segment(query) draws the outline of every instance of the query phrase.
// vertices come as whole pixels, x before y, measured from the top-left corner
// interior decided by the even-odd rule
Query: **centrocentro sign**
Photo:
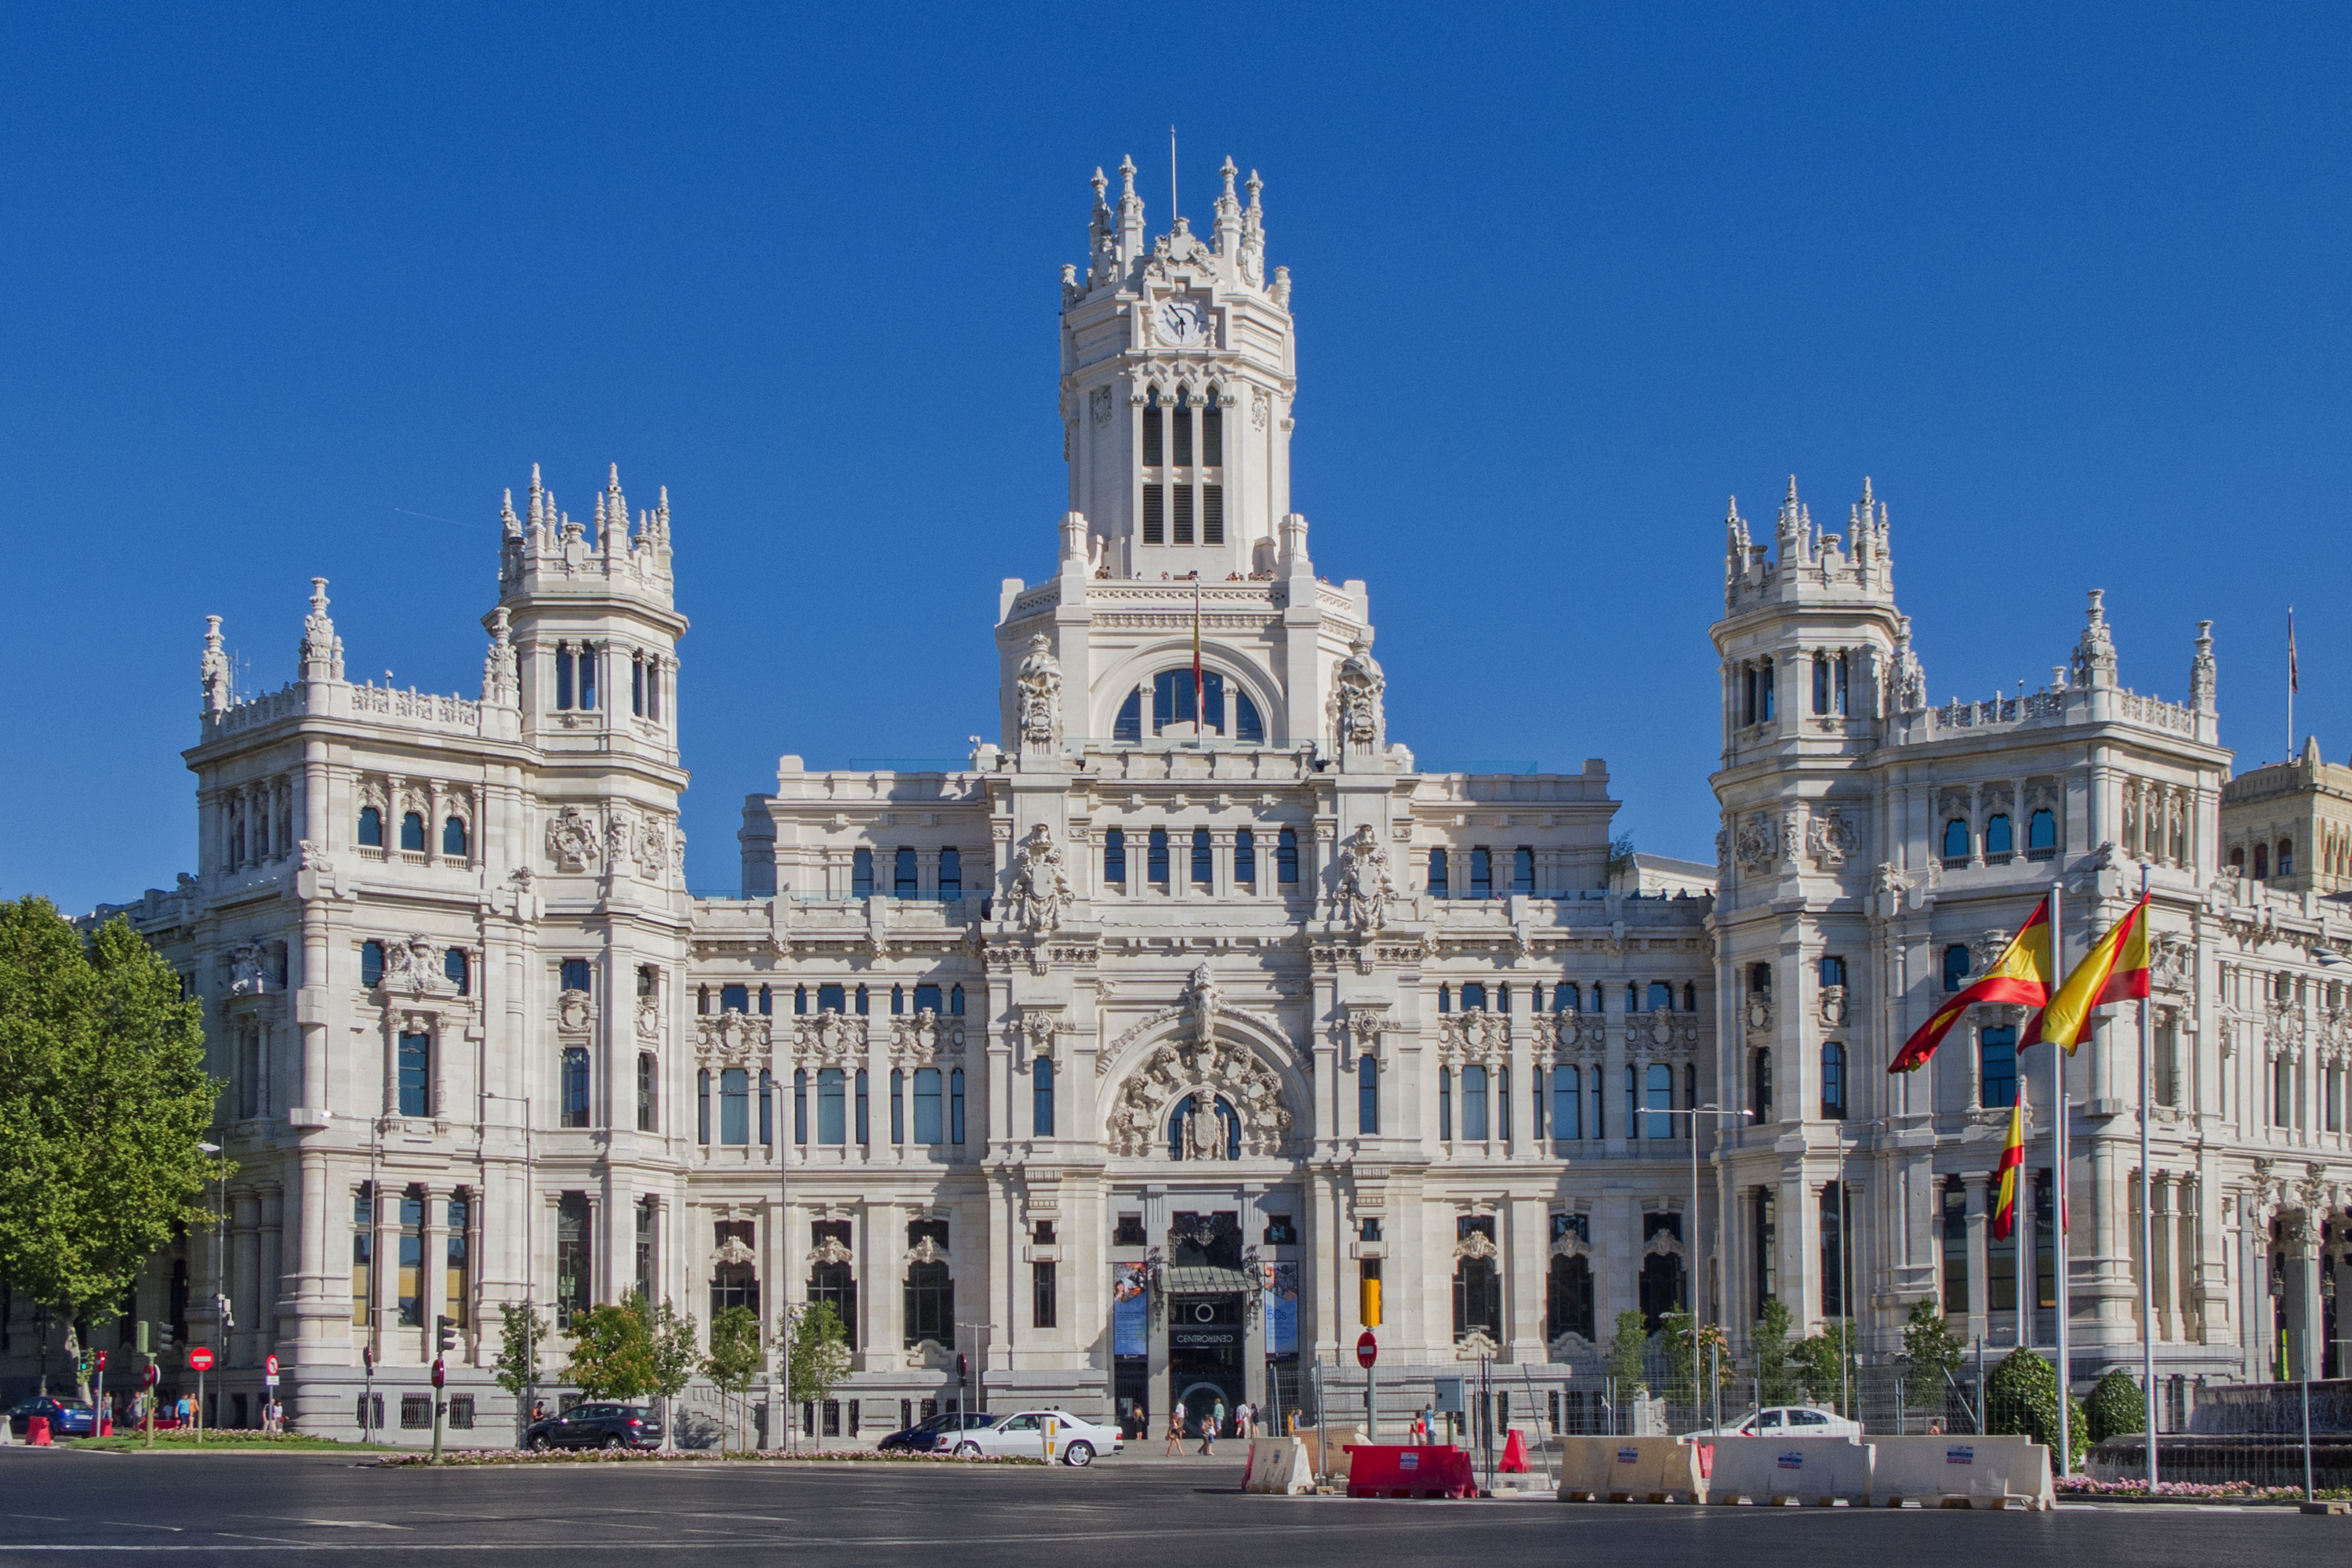
[[[1171,1326],[1169,1336],[1172,1347],[1216,1349],[1234,1346],[1240,1342],[1240,1331],[1231,1327],[1217,1327],[1201,1328]]]

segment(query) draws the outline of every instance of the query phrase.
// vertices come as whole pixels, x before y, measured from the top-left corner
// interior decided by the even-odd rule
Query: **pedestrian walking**
[[[1184,1407],[1181,1402],[1173,1406],[1169,1416],[1166,1432],[1166,1447],[1163,1457],[1182,1457],[1181,1445],[1185,1437]]]
[[[1205,1413],[1201,1418],[1199,1431],[1201,1445],[1196,1453],[1202,1456],[1213,1456],[1214,1440],[1219,1424],[1215,1416]],[[1218,1408],[1222,1413],[1222,1405]]]

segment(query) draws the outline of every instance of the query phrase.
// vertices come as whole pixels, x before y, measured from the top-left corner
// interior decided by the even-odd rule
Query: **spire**
[[[220,713],[230,706],[232,699],[230,665],[225,650],[221,628],[223,617],[209,615],[206,618],[207,629],[200,668],[201,686],[205,713]]]
[[[1236,166],[1229,156],[1224,159],[1220,172],[1223,189],[1214,204],[1215,225],[1217,235],[1217,252],[1221,257],[1231,258],[1237,255],[1242,234],[1240,204],[1235,194]]]
[[[503,493],[501,518],[503,536],[509,539],[520,538],[522,525],[514,510],[511,488],[508,487]]]
[[[2111,630],[2104,616],[2104,589],[2089,589],[2085,627],[2072,661],[2077,685],[2089,687],[2114,686],[2116,682],[2118,664]]]
[[[1106,195],[1108,180],[1101,166],[1097,165],[1093,174],[1091,184],[1095,193],[1096,202],[1095,209],[1097,214],[1107,214],[1108,210]]]
[[[298,662],[304,680],[339,680],[342,679],[342,647],[328,612],[329,599],[325,591],[328,578],[313,577],[309,613],[304,624],[304,635],[298,650]]]
[[[2217,682],[2217,664],[2213,652],[2212,621],[2200,621],[2192,668],[2190,705],[2200,714],[2210,714],[2214,711]]]
[[[534,461],[532,465],[529,498],[528,520],[535,531],[550,521],[547,514],[546,497],[542,483],[540,465]]]
[[[1136,166],[1130,157],[1123,157],[1118,168],[1122,184],[1122,194],[1118,204],[1118,258],[1122,264],[1131,263],[1142,253],[1145,216],[1144,203],[1135,191]]]
[[[502,606],[493,610],[491,620],[492,641],[486,653],[482,683],[482,701],[487,705],[512,708],[520,705],[520,684],[515,652],[509,640],[509,613]]]

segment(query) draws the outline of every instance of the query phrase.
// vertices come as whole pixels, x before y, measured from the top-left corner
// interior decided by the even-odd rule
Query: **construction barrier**
[[[1995,1509],[2014,1506],[2047,1511],[2055,1506],[2049,1448],[2021,1436],[1877,1436],[1872,1484],[1872,1500],[1880,1506],[1972,1507]]]
[[[1317,1479],[1305,1445],[1296,1437],[1252,1438],[1246,1462],[1244,1489],[1247,1492],[1283,1495],[1312,1494]]]
[[[1736,1437],[1717,1439],[1707,1500],[1714,1504],[1836,1506],[1868,1506],[1873,1492],[1873,1447],[1852,1439]]]
[[[1475,1498],[1479,1494],[1467,1450],[1454,1446],[1401,1446],[1356,1444],[1348,1446],[1350,1465],[1347,1493],[1349,1498]]]
[[[1509,1430],[1505,1448],[1497,1468],[1499,1473],[1525,1474],[1530,1470],[1523,1435],[1517,1427]]]
[[[1362,1427],[1346,1428],[1300,1426],[1294,1435],[1306,1450],[1312,1471],[1318,1477],[1346,1474],[1349,1465],[1347,1447],[1370,1441]]]
[[[1556,1496],[1562,1501],[1683,1501],[1701,1503],[1707,1501],[1713,1444],[1685,1444],[1671,1437],[1620,1437],[1568,1436],[1559,1439],[1562,1446],[1560,1480]]]
[[[27,1419],[27,1441],[30,1446],[52,1446],[50,1423],[47,1417],[36,1415]]]

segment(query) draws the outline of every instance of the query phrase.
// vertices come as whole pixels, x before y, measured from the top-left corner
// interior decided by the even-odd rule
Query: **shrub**
[[[2095,1443],[2118,1435],[2141,1433],[2146,1427],[2145,1404],[2139,1384],[2120,1368],[2110,1371],[2096,1383],[2086,1403],[2091,1442]]]
[[[1987,1431],[1997,1434],[2023,1434],[2057,1451],[2058,1389],[2055,1371],[2051,1363],[2021,1348],[2013,1352],[1997,1365],[1987,1379]],[[2089,1418],[2081,1403],[2068,1395],[2070,1450],[2066,1462],[2071,1469],[2090,1446]]]

